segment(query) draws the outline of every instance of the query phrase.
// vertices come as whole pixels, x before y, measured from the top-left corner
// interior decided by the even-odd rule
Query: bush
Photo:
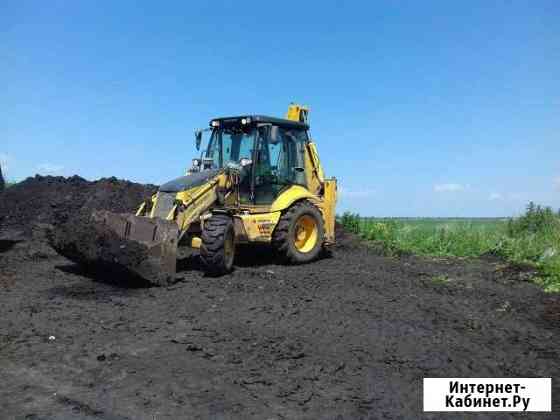
[[[358,234],[360,233],[360,220],[361,220],[360,216],[356,213],[345,212],[340,219],[340,222],[346,231],[351,233]]]
[[[539,269],[541,277],[537,280],[547,291],[560,291],[560,213],[556,213],[549,207],[542,207],[530,202],[524,215],[516,219],[512,219],[508,222],[507,231],[507,236],[496,248],[497,253],[514,262],[529,263]]]
[[[527,206],[525,214],[516,219],[510,219],[508,223],[508,234],[512,237],[517,237],[529,234],[536,234],[556,232],[560,229],[560,219],[558,216],[560,213],[556,214],[554,212],[550,207],[542,207],[532,202],[530,202]]]

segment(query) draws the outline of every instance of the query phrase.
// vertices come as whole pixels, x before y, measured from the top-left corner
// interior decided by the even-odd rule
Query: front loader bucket
[[[145,258],[133,266],[127,266],[128,269],[150,282],[159,285],[165,285],[174,282],[176,272],[177,246],[179,231],[177,224],[173,221],[169,221],[158,218],[150,218],[128,214],[118,214],[107,211],[95,211],[92,215],[92,221],[105,225],[123,239],[143,245],[147,248]]]
[[[177,245],[179,233],[177,223],[157,218],[150,218],[126,214],[118,214],[103,210],[93,212],[88,220],[71,220],[55,233],[51,242],[54,248],[61,254],[76,262],[95,268],[108,269],[112,271],[131,273],[142,278],[152,284],[165,286],[174,282],[176,271]]]

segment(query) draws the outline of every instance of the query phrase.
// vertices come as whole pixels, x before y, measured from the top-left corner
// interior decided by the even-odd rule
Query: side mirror
[[[201,142],[202,144],[202,130],[196,130],[195,133],[195,146],[197,151],[200,150]]]

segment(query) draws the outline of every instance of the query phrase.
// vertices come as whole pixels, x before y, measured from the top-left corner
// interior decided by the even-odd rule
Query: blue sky
[[[12,180],[36,174],[80,175],[88,179],[115,176],[141,182],[160,183],[182,174],[194,155],[193,130],[205,126],[212,117],[249,113],[282,116],[291,100],[309,105],[312,131],[327,173],[340,179],[341,193],[338,209],[379,216],[506,216],[519,213],[530,200],[560,208],[560,1],[472,1],[302,2],[215,2],[66,1],[34,2],[5,0],[0,7],[0,158]]]

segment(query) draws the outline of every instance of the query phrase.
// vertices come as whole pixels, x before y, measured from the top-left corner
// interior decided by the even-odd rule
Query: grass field
[[[422,255],[439,256],[475,257],[491,253],[502,257],[511,262],[531,265],[539,270],[540,276],[534,280],[542,285],[547,291],[560,291],[560,215],[547,208],[530,203],[525,214],[516,219],[494,218],[475,218],[471,219],[455,218],[365,218],[356,214],[346,213],[338,219],[346,229],[382,247],[387,254],[396,255],[404,252]]]

